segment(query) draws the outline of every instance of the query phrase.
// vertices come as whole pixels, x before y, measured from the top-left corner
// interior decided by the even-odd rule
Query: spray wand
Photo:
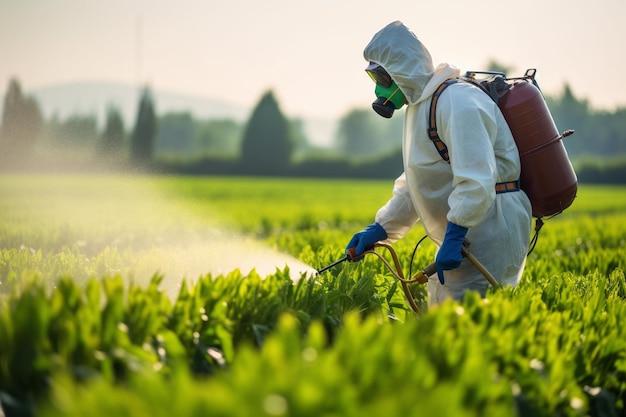
[[[351,248],[346,250],[345,254],[343,257],[327,266],[322,268],[317,271],[318,275],[346,261],[351,261],[355,259],[356,257],[355,248]]]
[[[399,280],[405,293],[407,300],[414,312],[419,314],[419,308],[416,304],[411,294],[409,285],[414,283],[423,284],[427,282],[429,277],[437,272],[435,261],[407,279],[404,275],[401,264],[394,249],[388,244],[379,242],[364,252],[360,257],[369,254],[374,254],[383,262],[395,278]],[[465,240],[462,246],[462,253],[481,273],[490,284],[495,287],[499,284],[493,276],[469,250],[470,242]],[[318,270],[318,275],[337,265],[346,261],[352,261],[357,258],[354,247],[346,250],[345,254],[343,257],[327,266]],[[392,257],[395,268],[391,266],[387,260],[380,254],[373,249],[380,247],[387,249]]]

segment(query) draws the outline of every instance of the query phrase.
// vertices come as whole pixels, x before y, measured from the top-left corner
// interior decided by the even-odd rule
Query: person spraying
[[[446,81],[457,78],[461,71],[445,62],[434,68],[430,53],[417,37],[401,22],[395,21],[376,33],[364,50],[364,57],[368,64],[366,71],[375,83],[376,99],[371,107],[380,115],[387,118],[406,105],[402,147],[404,171],[395,181],[391,199],[376,213],[374,223],[354,235],[345,250],[355,254],[352,260],[359,261],[361,255],[381,240],[391,244],[404,236],[420,220],[426,232],[439,248],[435,258],[437,273],[430,276],[427,285],[430,304],[438,304],[448,298],[460,300],[466,291],[477,291],[484,296],[489,285],[482,275],[462,254],[464,240],[469,240],[474,254],[503,286],[514,286],[518,284],[525,266],[532,221],[531,204],[526,194],[519,188],[520,160],[517,147],[508,125],[497,105],[479,88],[468,83],[457,83],[448,87],[437,98],[436,120],[438,137],[444,150],[429,136],[429,112],[434,92]],[[447,160],[441,157],[445,149]]]

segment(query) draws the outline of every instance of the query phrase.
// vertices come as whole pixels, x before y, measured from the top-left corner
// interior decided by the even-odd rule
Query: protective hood
[[[414,34],[401,21],[394,21],[376,33],[364,51],[364,57],[366,61],[378,63],[386,70],[399,87],[406,97],[409,105],[416,104],[431,96],[439,85],[445,80],[459,76],[460,70],[448,64],[440,64],[435,70],[430,53]]]

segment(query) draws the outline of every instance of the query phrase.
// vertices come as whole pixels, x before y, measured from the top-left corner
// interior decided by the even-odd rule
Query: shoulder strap
[[[449,163],[449,158],[447,146],[442,142],[437,132],[436,119],[436,110],[439,97],[447,87],[460,81],[459,79],[451,79],[442,83],[433,94],[429,114],[429,122],[428,135],[437,149],[442,158]]]

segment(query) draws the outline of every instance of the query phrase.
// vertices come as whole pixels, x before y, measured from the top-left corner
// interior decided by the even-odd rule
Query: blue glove
[[[354,235],[346,247],[346,252],[347,252],[354,247],[354,253],[356,257],[349,260],[354,261],[360,261],[364,256],[358,256],[363,254],[366,250],[370,249],[379,241],[387,239],[387,233],[381,225],[377,223],[373,223]]]
[[[436,264],[437,274],[440,282],[444,285],[444,270],[451,270],[459,267],[463,258],[462,251],[462,246],[468,229],[448,221],[445,237],[436,257]]]

